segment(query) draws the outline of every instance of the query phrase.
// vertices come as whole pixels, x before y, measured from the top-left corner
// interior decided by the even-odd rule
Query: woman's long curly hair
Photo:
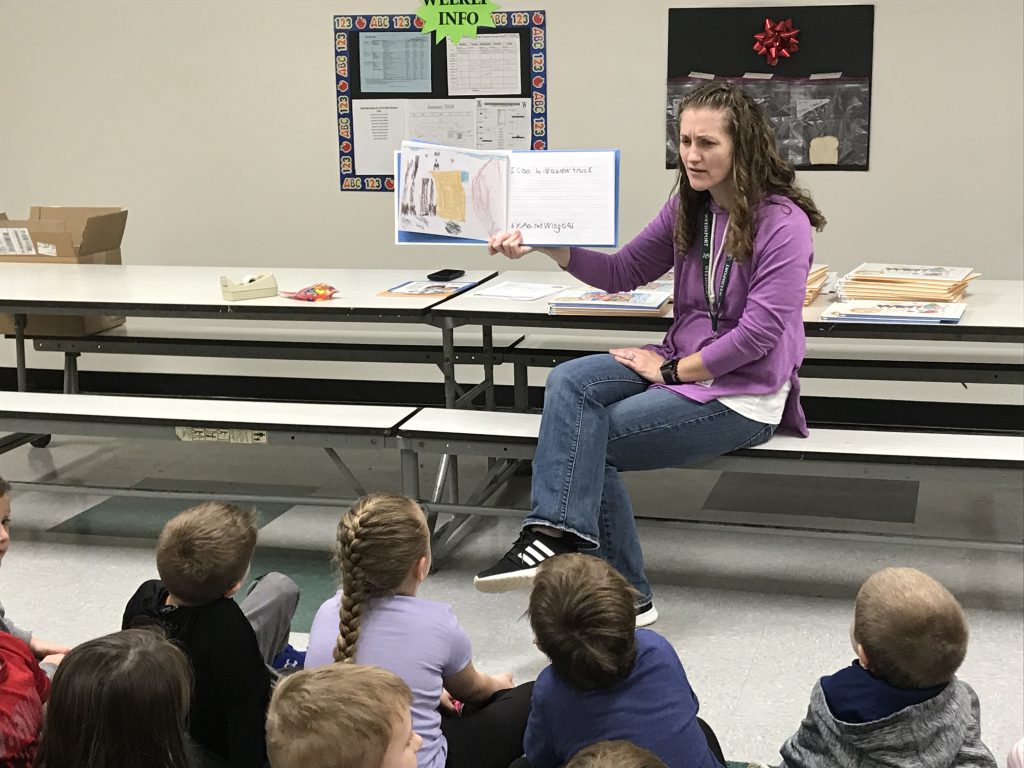
[[[339,633],[333,655],[336,662],[353,662],[367,600],[373,598],[393,595],[406,579],[414,565],[424,556],[429,556],[429,537],[425,518],[422,511],[414,501],[400,494],[388,493],[374,493],[360,498],[344,515],[338,523],[334,563],[341,576],[342,588],[339,615]]]
[[[680,103],[678,113],[680,120],[685,110],[695,108],[717,109],[724,112],[726,129],[733,142],[732,165],[730,175],[735,191],[735,198],[729,210],[729,220],[726,233],[725,252],[742,264],[752,257],[756,210],[764,197],[774,194],[788,198],[806,213],[812,225],[819,231],[825,226],[826,220],[814,203],[808,191],[795,187],[795,171],[792,164],[780,157],[773,131],[761,109],[749,94],[737,86],[722,82],[714,82],[700,87],[686,95]],[[684,255],[697,237],[698,220],[710,200],[709,191],[696,191],[691,187],[681,159],[677,183],[679,203],[674,232],[674,240],[678,254]]]

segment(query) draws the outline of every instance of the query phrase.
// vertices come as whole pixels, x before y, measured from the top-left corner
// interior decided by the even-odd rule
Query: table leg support
[[[456,387],[455,362],[454,326],[447,320],[442,328],[442,369],[444,380],[445,408],[455,408],[457,395]]]
[[[77,359],[81,353],[73,352],[65,352],[64,357],[64,368],[63,391],[66,394],[76,394],[80,393],[77,363]]]
[[[24,392],[28,390],[27,381],[27,368],[25,346],[25,328],[27,319],[25,314],[15,314],[14,319],[15,341],[16,347],[17,385],[18,391]]]

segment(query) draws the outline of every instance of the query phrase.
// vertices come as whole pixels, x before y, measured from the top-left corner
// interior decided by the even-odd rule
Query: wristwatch
[[[677,372],[677,368],[680,358],[673,358],[665,361],[660,367],[660,372],[666,384],[678,384],[682,383]]]

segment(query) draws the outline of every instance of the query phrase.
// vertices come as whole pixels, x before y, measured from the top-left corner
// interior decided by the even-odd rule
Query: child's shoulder
[[[429,600],[413,596],[397,596],[390,598],[384,598],[394,610],[416,618],[419,623],[440,626],[449,626],[458,625],[458,620],[451,604],[445,602]]]
[[[675,650],[671,643],[662,635],[656,631],[648,629],[638,629],[635,633],[638,649],[649,649],[663,652],[667,651],[675,655]]]
[[[0,653],[3,659],[15,657],[28,662],[35,662],[35,658],[28,645],[22,640],[9,633],[0,631]]]

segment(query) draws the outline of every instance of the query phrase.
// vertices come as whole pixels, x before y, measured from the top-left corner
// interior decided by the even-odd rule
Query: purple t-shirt
[[[455,617],[450,605],[409,596],[395,596],[370,600],[364,611],[355,657],[357,663],[377,666],[392,671],[407,682],[413,693],[412,714],[413,730],[423,738],[423,744],[417,755],[417,768],[444,768],[447,754],[447,743],[439,728],[441,719],[438,709],[444,679],[462,671],[472,660],[471,642]],[[311,629],[305,665],[307,669],[332,663],[339,627],[340,592],[322,604],[315,615]]]
[[[686,254],[676,254],[672,235],[679,201],[674,195],[637,237],[613,254],[572,247],[568,271],[582,281],[606,291],[628,291],[662,276],[674,266],[674,322],[661,344],[650,347],[665,358],[684,357],[700,350],[702,363],[715,378],[710,387],[692,383],[664,386],[694,401],[706,403],[725,395],[767,395],[777,392],[787,380],[792,385],[779,427],[807,436],[806,422],[800,406],[797,372],[806,349],[802,313],[808,272],[814,256],[810,223],[804,211],[787,198],[772,194],[763,200],[756,213],[752,260],[734,265],[725,295],[720,300],[719,337],[714,339],[704,297],[700,237],[696,238]],[[710,206],[716,220],[714,243],[722,243],[729,215],[712,202]],[[721,259],[713,282],[717,290],[725,260]]]

